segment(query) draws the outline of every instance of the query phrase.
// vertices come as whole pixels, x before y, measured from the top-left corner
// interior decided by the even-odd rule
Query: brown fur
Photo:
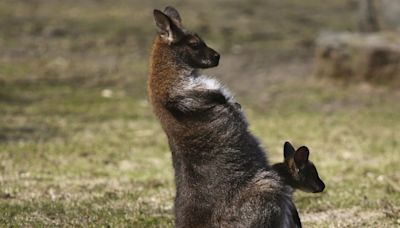
[[[157,117],[162,120],[162,126],[167,133],[169,128],[178,127],[178,125],[175,120],[171,117],[170,113],[166,111],[163,107],[167,102],[169,95],[169,91],[178,83],[179,79],[177,76],[184,74],[186,70],[182,67],[174,63],[171,59],[173,59],[173,55],[169,50],[168,46],[157,36],[153,44],[149,63],[148,97],[150,101],[153,106],[153,110]]]

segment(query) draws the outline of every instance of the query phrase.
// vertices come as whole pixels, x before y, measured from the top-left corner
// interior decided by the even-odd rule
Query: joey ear
[[[294,158],[296,164],[300,166],[301,165],[305,164],[308,160],[309,156],[309,149],[305,146],[301,146],[303,147],[298,148],[295,153]]]
[[[286,141],[284,144],[284,158],[285,160],[290,158],[291,157],[292,157],[295,152],[295,150],[290,142]]]
[[[164,13],[172,19],[172,20],[179,25],[181,24],[181,18],[179,13],[174,7],[168,6],[164,9]]]
[[[156,9],[153,11],[154,19],[158,28],[158,32],[160,36],[165,42],[169,44],[173,43],[177,41],[181,34],[181,32],[179,28],[175,25],[167,15],[160,11]]]

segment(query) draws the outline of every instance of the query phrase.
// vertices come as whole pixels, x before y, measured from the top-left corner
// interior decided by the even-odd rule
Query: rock
[[[353,33],[347,32],[341,33],[323,32],[318,38],[316,43],[315,64],[315,74],[321,77],[340,78],[346,81],[367,81],[375,83],[391,84],[395,83],[400,86],[400,34],[390,33],[373,33],[369,34]]]

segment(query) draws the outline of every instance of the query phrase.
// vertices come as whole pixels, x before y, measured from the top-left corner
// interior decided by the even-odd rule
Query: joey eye
[[[200,48],[201,47],[201,43],[199,42],[190,42],[188,43],[189,47],[191,47],[192,49],[196,49],[195,50]]]

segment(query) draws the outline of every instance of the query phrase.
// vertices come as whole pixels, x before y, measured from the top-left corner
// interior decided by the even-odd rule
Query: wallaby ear
[[[291,143],[287,141],[284,144],[284,158],[285,160],[288,159],[294,155],[295,151],[295,150]]]
[[[166,43],[170,44],[176,42],[180,36],[180,31],[177,27],[167,15],[160,11],[156,9],[153,12],[154,17],[156,24],[158,28],[158,32],[160,36]]]
[[[308,160],[309,156],[309,150],[306,146],[302,146],[296,150],[294,157],[295,162],[297,165],[301,165],[305,164]]]
[[[181,20],[180,14],[179,13],[174,7],[168,6],[164,9],[164,14],[170,17],[176,24],[180,25],[182,21]]]

